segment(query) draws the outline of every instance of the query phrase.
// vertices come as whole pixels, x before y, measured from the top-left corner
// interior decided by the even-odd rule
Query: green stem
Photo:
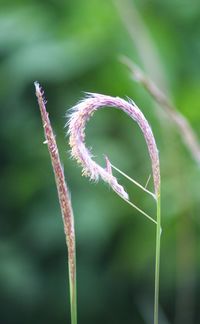
[[[159,306],[159,282],[160,264],[160,247],[161,229],[161,218],[160,199],[160,195],[159,193],[157,200],[157,218],[156,237],[156,251],[155,270],[155,287],[154,306],[154,324],[158,324]]]
[[[77,324],[77,296],[76,279],[76,258],[74,254],[74,268],[72,271],[71,266],[69,262],[69,275],[70,293],[70,301],[71,319],[71,324]]]

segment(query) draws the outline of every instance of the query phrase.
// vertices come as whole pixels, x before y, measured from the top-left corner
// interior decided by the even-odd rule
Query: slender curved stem
[[[154,306],[154,324],[158,324],[159,310],[159,284],[160,266],[160,248],[161,230],[161,220],[160,199],[160,195],[158,195],[157,204],[157,218],[156,237],[156,251],[155,270],[155,287]]]

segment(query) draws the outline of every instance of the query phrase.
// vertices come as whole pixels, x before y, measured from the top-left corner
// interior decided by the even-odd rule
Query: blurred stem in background
[[[164,71],[158,51],[150,34],[139,12],[134,4],[134,1],[126,0],[113,0],[120,18],[130,37],[139,55],[139,57],[145,69],[150,76],[152,76],[155,81],[160,85],[162,89],[167,89],[167,84],[166,79],[164,75]]]
[[[64,225],[64,229],[68,251],[68,260],[69,274],[70,296],[71,318],[71,324],[77,324],[77,312],[76,279],[76,262],[75,243],[75,239],[74,220],[70,197],[66,183],[62,166],[60,160],[58,149],[49,118],[46,109],[44,95],[41,89],[39,83],[35,82],[36,95],[37,97],[44,129],[45,136],[45,140],[44,144],[47,144],[51,160],[54,173],[60,205]]]
[[[170,122],[174,124],[178,131],[184,143],[191,154],[193,158],[197,163],[200,167],[200,144],[195,133],[194,132],[188,121],[172,104],[162,91],[157,87],[155,83],[151,80],[142,72],[140,68],[133,63],[130,59],[126,57],[122,57],[121,59],[123,63],[127,65],[129,69],[132,74],[133,79],[144,87],[159,105],[164,111],[168,117]]]

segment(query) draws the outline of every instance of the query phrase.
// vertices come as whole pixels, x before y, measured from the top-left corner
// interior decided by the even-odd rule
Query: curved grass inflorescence
[[[85,145],[85,127],[87,122],[95,111],[105,106],[112,107],[123,110],[127,114],[138,124],[144,136],[148,149],[151,160],[154,183],[154,188],[156,197],[159,197],[160,185],[160,172],[158,152],[154,137],[150,126],[143,114],[132,100],[126,101],[118,97],[113,97],[105,95],[89,93],[87,97],[72,108],[69,120],[67,124],[69,128],[68,130],[70,147],[71,147],[71,156],[76,159],[79,164],[83,167],[83,175],[90,177],[91,180],[98,181],[99,177],[111,186],[112,189],[118,194],[128,200],[128,195],[122,186],[118,183],[116,178],[112,175],[111,164],[107,157],[106,160],[107,167],[103,168],[96,163],[92,158],[92,155],[90,151]]]
[[[67,125],[68,126],[69,142],[71,149],[71,155],[83,168],[83,175],[88,176],[91,180],[98,181],[100,177],[104,181],[109,184],[114,191],[136,209],[150,219],[156,224],[156,248],[155,271],[155,286],[154,309],[154,324],[158,324],[159,287],[160,248],[161,225],[160,202],[160,169],[158,152],[156,144],[150,125],[140,110],[132,100],[126,101],[118,97],[113,97],[100,94],[88,93],[86,98],[78,103],[71,111]],[[91,152],[85,145],[85,131],[86,123],[96,110],[104,107],[105,106],[120,109],[133,119],[139,126],[145,139],[151,161],[154,185],[154,190],[155,194],[152,194],[156,200],[157,206],[157,222],[140,209],[129,201],[128,195],[124,188],[118,182],[112,173],[112,168],[117,169],[112,165],[106,156],[106,169],[97,164],[92,158],[93,157]],[[124,173],[119,170],[122,174]]]

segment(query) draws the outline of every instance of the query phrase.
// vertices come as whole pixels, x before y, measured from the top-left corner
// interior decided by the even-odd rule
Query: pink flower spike
[[[92,158],[93,157],[91,153],[85,145],[85,127],[87,122],[95,111],[105,106],[112,107],[123,110],[127,114],[138,124],[144,136],[148,149],[151,161],[153,174],[155,195],[158,198],[160,191],[160,172],[158,152],[154,137],[151,128],[143,114],[133,101],[128,102],[123,99],[100,94],[91,94],[87,93],[87,97],[72,108],[69,120],[67,124],[69,137],[69,142],[71,149],[71,155],[83,168],[83,175],[90,177],[91,180],[98,181],[99,177],[111,186],[111,188],[119,195],[126,200],[128,200],[128,194],[118,182],[116,178],[112,175],[111,164],[106,156],[106,167],[105,169],[98,165]]]
[[[48,113],[46,109],[46,101],[44,98],[44,92],[37,81],[33,84],[35,85],[36,94],[40,110],[44,130],[45,140],[42,144],[47,144],[47,145],[51,161],[56,183],[59,201],[62,215],[66,240],[68,251],[68,260],[69,276],[70,296],[71,318],[71,324],[77,324],[76,285],[76,257],[75,238],[74,219],[70,196],[70,194],[66,182],[63,168],[61,163],[58,149],[55,136],[52,128]]]

